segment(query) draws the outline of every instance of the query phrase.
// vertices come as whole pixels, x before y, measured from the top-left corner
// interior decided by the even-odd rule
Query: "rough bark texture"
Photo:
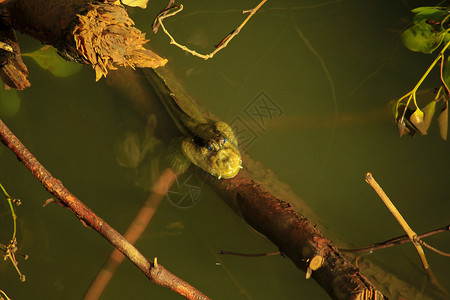
[[[96,81],[107,74],[109,69],[114,69],[118,66],[145,67],[155,68],[164,65],[167,61],[142,46],[147,42],[143,33],[134,27],[134,23],[129,17],[123,6],[110,3],[106,1],[72,0],[16,0],[6,2],[1,8],[3,16],[2,20],[4,24],[33,37],[45,44],[50,44],[59,50],[60,54],[70,60],[75,60],[79,62],[92,65],[96,73]]]
[[[0,72],[0,77],[5,84],[10,87],[15,89],[22,90],[30,86],[30,83],[27,79],[28,74],[28,70],[21,58],[19,44],[18,46],[16,35],[14,30],[0,22],[0,31],[1,43],[4,43],[0,52],[0,63],[1,67]]]
[[[210,183],[213,187],[232,208],[245,219],[248,224],[267,237],[279,248],[282,253],[293,261],[297,267],[306,272],[313,258],[323,258],[323,261],[316,270],[312,270],[312,276],[333,299],[365,299],[362,295],[373,295],[369,299],[383,299],[382,294],[349,262],[340,253],[331,241],[323,236],[317,228],[307,219],[298,214],[290,204],[275,196],[262,185],[253,179],[250,172],[244,169],[234,178],[226,181],[217,179],[205,173],[196,167],[195,172],[203,176],[204,180]]]

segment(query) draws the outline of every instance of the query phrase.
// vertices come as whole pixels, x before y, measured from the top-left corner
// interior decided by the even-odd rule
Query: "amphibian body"
[[[228,179],[236,176],[241,168],[242,163],[237,141],[231,128],[225,122],[215,121],[205,118],[195,104],[174,84],[168,84],[167,81],[170,75],[161,67],[156,70],[150,69],[142,69],[160,98],[164,106],[179,129],[185,137],[181,143],[181,149],[185,156],[194,164],[215,177]]]

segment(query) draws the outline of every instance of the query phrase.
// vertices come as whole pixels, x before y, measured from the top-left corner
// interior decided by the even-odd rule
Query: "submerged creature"
[[[194,164],[215,177],[229,179],[237,175],[242,166],[241,156],[238,148],[238,144],[233,132],[229,125],[224,122],[215,121],[205,118],[199,109],[176,84],[167,82],[172,76],[162,69],[165,67],[161,67],[156,70],[150,69],[143,69],[143,71],[157,93],[166,109],[177,126],[185,137],[181,142],[181,148],[184,155]]]

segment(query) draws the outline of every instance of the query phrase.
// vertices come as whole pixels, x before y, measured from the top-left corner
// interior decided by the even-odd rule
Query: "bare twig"
[[[156,265],[148,260],[132,245],[119,233],[107,223],[93,212],[83,203],[65,188],[61,181],[51,175],[37,160],[0,119],[0,138],[3,143],[14,152],[19,159],[43,185],[46,189],[74,213],[81,222],[98,232],[137,266],[150,280],[159,285],[169,288],[183,296],[190,299],[210,299],[199,291],[170,272],[161,265]]]
[[[450,257],[450,253],[445,252],[437,249],[433,247],[425,242],[421,240],[418,241],[418,242],[425,247],[434,252],[438,254],[443,256]]]
[[[165,27],[163,23],[163,20],[169,17],[173,16],[177,14],[183,10],[183,4],[173,6],[165,9],[157,16],[155,20],[161,27],[166,34],[170,39],[170,43],[191,54],[198,57],[202,58],[206,60],[213,57],[217,52],[226,47],[231,40],[235,37],[250,19],[259,9],[267,0],[262,0],[255,8],[248,10],[242,11],[243,14],[247,13],[249,14],[246,19],[242,22],[240,26],[235,29],[222,40],[216,47],[214,51],[206,55],[202,54],[190,49],[185,46],[178,43],[172,36]],[[168,12],[173,9],[175,10],[169,13]],[[155,24],[154,29],[155,31]]]
[[[410,238],[406,235],[402,235],[388,240],[383,242],[375,243],[368,246],[359,248],[345,249],[341,248],[340,251],[347,252],[359,253],[370,252],[377,250],[391,247],[405,243],[410,242]],[[420,239],[439,233],[447,231],[450,231],[450,225],[449,225],[418,235],[419,240]],[[436,253],[442,252],[445,257],[447,253],[437,250]],[[424,243],[422,240],[418,241]],[[426,247],[429,245],[423,245]]]
[[[397,209],[391,201],[384,191],[376,181],[370,172],[365,174],[365,181],[374,189],[381,199],[397,220],[400,224],[404,230],[415,247],[421,260],[423,269],[424,269],[430,281],[442,291],[448,294],[444,287],[441,286],[432,272],[428,263],[424,252],[422,248],[417,235],[410,227]]]
[[[166,6],[160,13],[158,16],[165,16],[169,11],[175,1],[176,0],[170,0]],[[154,34],[155,32],[155,35],[158,31],[160,25],[158,21],[158,18],[155,18],[155,19],[152,26]]]

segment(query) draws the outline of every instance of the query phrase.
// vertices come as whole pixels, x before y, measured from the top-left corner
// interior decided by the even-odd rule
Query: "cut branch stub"
[[[96,72],[96,81],[107,74],[109,69],[114,69],[118,66],[145,67],[155,68],[164,65],[167,61],[142,46],[147,42],[143,33],[134,27],[134,23],[129,17],[123,6],[102,1],[74,0],[17,0],[7,2],[2,8],[3,22],[17,30],[34,37],[43,43],[53,45],[64,57],[86,64],[91,64]]]
[[[122,6],[114,5],[91,5],[90,10],[83,15],[78,15],[78,20],[72,31],[76,46],[76,51],[82,55],[94,68],[96,72],[96,81],[107,74],[109,69],[116,69],[115,65],[137,67],[147,67],[156,68],[165,64],[167,60],[160,57],[151,51],[142,47],[147,41],[144,34],[133,26],[134,22],[128,17],[125,10]]]

